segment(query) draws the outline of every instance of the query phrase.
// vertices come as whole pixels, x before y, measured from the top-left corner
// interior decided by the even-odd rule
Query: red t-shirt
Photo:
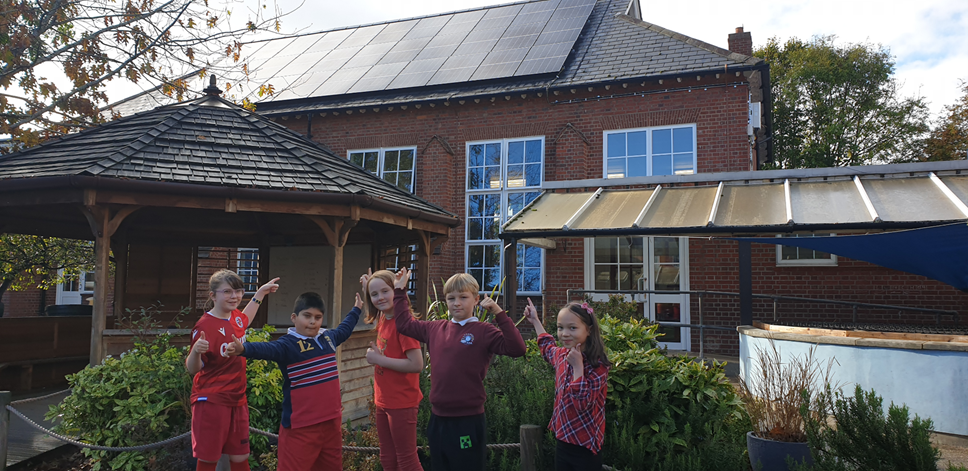
[[[198,340],[200,332],[205,332],[206,340],[211,344],[208,351],[200,356],[204,367],[194,376],[191,399],[191,403],[198,401],[207,401],[211,403],[229,406],[237,406],[246,405],[246,364],[243,356],[227,357],[222,355],[227,345],[233,342],[233,335],[241,340],[245,334],[245,330],[248,325],[248,318],[242,311],[235,309],[228,319],[220,319],[207,312],[197,322],[192,332],[191,347]]]
[[[374,366],[374,401],[377,406],[386,409],[404,409],[418,406],[423,396],[419,388],[419,373],[404,373],[379,366]],[[390,358],[405,359],[407,350],[420,349],[420,343],[416,340],[398,333],[395,322],[386,320],[381,314],[377,327],[377,339],[376,346],[385,355]]]

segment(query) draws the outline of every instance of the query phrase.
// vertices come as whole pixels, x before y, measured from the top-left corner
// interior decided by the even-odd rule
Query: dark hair
[[[222,269],[211,275],[209,279],[209,290],[210,294],[204,306],[204,310],[207,311],[211,310],[214,306],[214,299],[212,295],[223,285],[227,285],[232,289],[244,289],[244,285],[243,281],[239,275],[233,271],[226,269]]]
[[[302,311],[313,308],[318,309],[324,316],[326,313],[325,302],[321,296],[314,292],[307,292],[298,296],[295,301],[292,313],[297,315]]]
[[[607,367],[612,366],[607,357],[604,344],[601,335],[601,331],[598,320],[595,314],[576,302],[571,302],[565,306],[562,310],[567,310],[578,317],[588,328],[589,334],[584,344],[582,349],[588,359],[591,366],[596,367],[603,365]]]

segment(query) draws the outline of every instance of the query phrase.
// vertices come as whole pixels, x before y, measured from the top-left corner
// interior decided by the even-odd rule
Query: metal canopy
[[[615,234],[662,234],[669,235],[767,233],[824,230],[833,232],[858,230],[897,229],[935,225],[968,219],[968,161],[908,164],[842,168],[697,174],[686,177],[652,177],[640,179],[551,182],[545,192],[502,226],[503,239],[525,239],[539,237],[582,237]],[[622,184],[621,188],[608,188],[607,184]],[[652,187],[628,189],[631,185]],[[603,185],[595,190],[589,183]]]

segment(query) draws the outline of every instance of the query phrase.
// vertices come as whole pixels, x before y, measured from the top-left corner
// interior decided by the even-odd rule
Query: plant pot
[[[755,436],[752,432],[747,432],[747,438],[748,452],[752,469],[756,471],[789,471],[790,469],[787,464],[787,456],[791,457],[799,464],[814,464],[807,442],[783,442],[766,439]]]

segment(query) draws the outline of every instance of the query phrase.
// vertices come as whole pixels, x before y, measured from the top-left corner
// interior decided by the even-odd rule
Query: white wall
[[[932,418],[936,432],[968,436],[968,352],[893,348],[815,343],[800,341],[774,339],[782,359],[806,355],[811,346],[816,345],[815,359],[824,366],[831,357],[837,360],[833,368],[832,384],[844,383],[844,392],[852,396],[856,383],[866,390],[872,389],[884,399],[885,409],[891,403],[908,405],[912,419],[915,414],[923,418]],[[740,374],[744,379],[757,363],[757,349],[769,349],[769,339],[750,336],[740,333]]]

